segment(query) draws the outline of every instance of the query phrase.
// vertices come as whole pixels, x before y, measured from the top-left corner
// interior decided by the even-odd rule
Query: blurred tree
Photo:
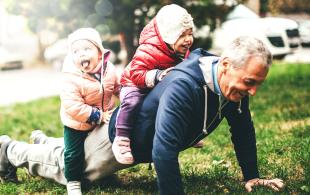
[[[262,17],[266,16],[266,15],[268,11],[268,0],[260,0],[260,9],[259,10],[261,18]]]
[[[304,12],[305,13],[310,14],[310,5],[309,0],[261,0],[261,3],[265,10],[267,7],[267,11],[271,12],[272,14],[285,13],[285,14],[298,13]]]
[[[69,10],[69,0],[59,1],[61,0],[54,1],[50,0],[46,1],[26,0],[5,0],[7,11],[14,14],[21,15],[27,17],[28,25],[31,31],[35,33],[38,37],[40,55],[39,56],[40,60],[44,60],[43,52],[46,46],[43,42],[44,38],[44,31],[50,30],[52,32],[57,32],[61,34],[64,33],[63,29],[65,29],[65,24],[71,20],[64,15]],[[61,17],[61,22],[57,22]]]
[[[104,21],[113,33],[117,33],[121,34],[124,41],[129,60],[131,59],[138,44],[139,35],[143,28],[156,14],[159,9],[164,5],[168,4],[175,3],[187,9],[193,16],[195,25],[199,28],[204,25],[210,25],[211,29],[212,30],[224,20],[228,12],[232,8],[225,4],[215,4],[215,0],[173,0],[138,0],[134,1],[128,0],[102,0],[102,3],[108,4],[109,1],[112,6],[113,10],[111,14],[105,17]],[[200,41],[195,43],[203,43],[195,45],[198,46],[210,47],[210,40],[198,40]],[[242,2],[246,0],[240,0],[237,2]]]
[[[186,8],[193,16],[195,25],[199,28],[204,25],[209,25],[212,30],[223,21],[231,7],[227,5],[225,0],[220,4],[216,4],[214,0],[177,0],[173,1],[169,0],[89,0],[46,0],[42,1],[34,0],[5,0],[6,6],[9,12],[26,16],[28,19],[30,29],[39,36],[39,45],[41,49],[41,57],[43,57],[43,50],[45,46],[42,42],[45,30],[57,33],[59,37],[64,37],[70,32],[78,28],[87,26],[96,28],[102,35],[115,35],[119,34],[123,42],[121,46],[126,48],[127,54],[127,59],[130,60],[137,46],[139,34],[148,21],[153,17],[162,6],[166,4],[175,3]],[[205,45],[198,45],[201,46],[211,45],[202,40],[197,43],[202,43]],[[236,2],[241,2],[246,0],[239,0]]]

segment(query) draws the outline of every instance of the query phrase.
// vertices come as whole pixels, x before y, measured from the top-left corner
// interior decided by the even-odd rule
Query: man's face
[[[91,42],[87,40],[79,40],[74,42],[73,42],[71,46],[71,49],[73,60],[75,64],[78,68],[84,72],[89,73],[95,73],[101,58],[101,56],[98,48]]]
[[[225,98],[231,101],[236,102],[240,101],[244,97],[248,95],[254,96],[259,86],[262,84],[266,77],[268,72],[268,68],[264,67],[261,63],[260,59],[257,57],[251,57],[248,62],[244,67],[238,68],[234,68],[228,58],[224,58],[220,66],[222,70],[219,76],[219,84],[222,92]]]

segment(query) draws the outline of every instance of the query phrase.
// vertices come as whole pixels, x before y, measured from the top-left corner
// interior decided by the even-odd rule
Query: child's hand
[[[105,124],[108,123],[114,110],[113,108],[113,110],[109,110],[105,112],[103,112],[102,122]]]
[[[158,81],[160,81],[175,67],[171,67],[169,68],[168,68],[160,72],[158,76]]]

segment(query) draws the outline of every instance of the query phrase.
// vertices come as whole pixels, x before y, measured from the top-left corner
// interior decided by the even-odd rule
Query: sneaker
[[[9,160],[7,156],[7,149],[9,145],[12,141],[10,137],[6,135],[2,135],[1,137],[0,135],[0,178],[2,182],[11,182],[18,183],[17,173],[16,175],[17,168],[12,165],[9,161]]]
[[[81,182],[79,181],[69,181],[66,186],[67,188],[67,194],[70,195],[82,195],[81,188]]]
[[[134,159],[132,154],[131,152],[130,143],[130,139],[126,137],[120,136],[116,136],[112,145],[112,150],[117,161],[122,164],[132,164],[134,163]]]
[[[46,141],[48,137],[40,130],[35,130],[31,132],[30,141],[31,144],[44,144]]]

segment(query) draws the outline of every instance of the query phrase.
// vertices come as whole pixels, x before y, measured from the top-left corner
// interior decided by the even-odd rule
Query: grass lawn
[[[273,65],[267,79],[255,97],[251,98],[251,109],[256,131],[260,173],[262,177],[271,178],[275,177],[282,178],[287,185],[281,193],[288,194],[310,194],[310,64],[283,64],[279,63]],[[227,124],[224,122],[215,132],[205,139],[205,147],[201,149],[189,149],[181,153],[180,161],[185,191],[189,194],[246,194],[241,182],[242,176],[233,151]],[[0,107],[0,134],[7,134],[15,139],[28,141],[30,132],[35,129],[43,129],[49,136],[62,136],[62,127],[59,117],[59,97],[43,99],[24,104],[18,104],[7,107]],[[119,172],[103,181],[92,186],[85,190],[85,194],[156,194],[157,190],[156,181],[156,175],[154,170],[148,170],[148,164],[143,164]],[[65,187],[54,182],[35,177],[30,177],[25,170],[19,169],[18,174],[21,184],[0,184],[0,194],[66,194]],[[275,193],[267,188],[255,188],[254,194],[270,194]]]

